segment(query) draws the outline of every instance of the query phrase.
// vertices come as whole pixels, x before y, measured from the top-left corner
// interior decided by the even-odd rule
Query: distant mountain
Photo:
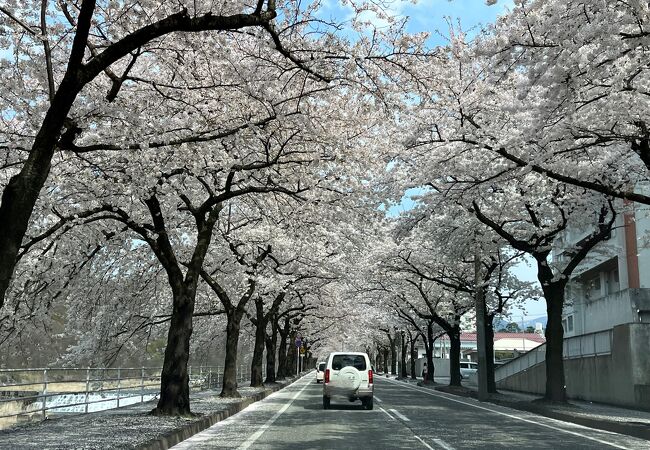
[[[543,316],[535,319],[529,320],[524,322],[524,327],[526,327],[530,326],[535,327],[536,322],[537,323],[541,323],[543,328],[546,328],[548,318],[546,317],[548,316]]]
[[[500,318],[495,318],[493,321],[493,328],[496,332],[497,331],[505,327],[509,322]]]
[[[505,318],[499,317],[495,318],[493,324],[494,330],[497,331],[501,329],[506,327],[510,323],[515,321],[520,328],[523,326],[524,331],[529,326],[534,328],[536,323],[541,323],[543,328],[546,328],[547,322],[547,316],[543,316],[536,318],[527,320],[522,322],[517,320],[519,318],[514,317],[509,320]]]

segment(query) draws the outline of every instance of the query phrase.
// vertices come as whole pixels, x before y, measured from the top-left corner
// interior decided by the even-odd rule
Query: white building
[[[495,332],[494,337],[494,348],[495,354],[499,352],[506,352],[511,353],[511,356],[529,351],[546,342],[544,336],[540,333],[517,333]],[[468,332],[463,332],[460,337],[461,341],[461,359],[468,360],[477,360],[477,338],[476,333]],[[448,337],[444,335],[437,339],[434,345],[434,358],[449,359],[450,346]],[[423,346],[418,346],[418,357],[423,358],[427,356]]]

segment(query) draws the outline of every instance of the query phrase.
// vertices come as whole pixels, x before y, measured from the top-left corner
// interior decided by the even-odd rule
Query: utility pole
[[[476,316],[477,338],[478,364],[478,397],[479,401],[486,401],[489,396],[488,391],[487,372],[486,337],[485,330],[486,310],[485,312],[484,290],[482,284],[480,251],[477,243],[474,265],[475,273],[475,300]]]

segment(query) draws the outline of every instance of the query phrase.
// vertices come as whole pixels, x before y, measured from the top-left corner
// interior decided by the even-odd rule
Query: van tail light
[[[330,379],[330,369],[326,369],[325,371],[324,378],[324,383],[329,383]]]
[[[373,384],[373,372],[372,370],[368,370],[368,382],[369,384]]]

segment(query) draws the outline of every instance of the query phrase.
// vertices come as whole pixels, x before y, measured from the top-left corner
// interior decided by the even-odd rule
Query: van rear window
[[[350,366],[354,367],[358,370],[362,371],[366,370],[366,363],[364,355],[334,355],[332,361],[332,370],[340,370],[345,367]]]
[[[326,363],[321,363],[320,365],[319,363],[318,370],[320,371],[324,371],[326,367]]]

